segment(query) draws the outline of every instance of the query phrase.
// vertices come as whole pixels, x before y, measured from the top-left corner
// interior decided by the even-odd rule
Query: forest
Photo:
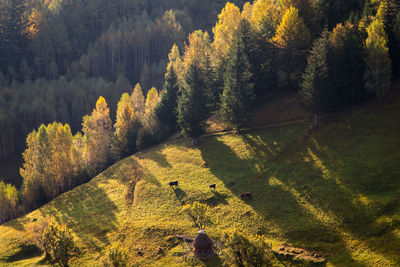
[[[14,180],[10,185],[0,181],[0,223],[4,222],[42,205],[58,195],[86,182],[114,162],[126,156],[163,141],[178,132],[192,139],[192,146],[198,145],[198,137],[203,133],[206,119],[212,114],[218,114],[222,120],[238,133],[245,124],[256,97],[272,92],[293,91],[301,94],[304,106],[314,114],[314,127],[318,126],[318,114],[354,105],[366,100],[384,96],[393,80],[400,77],[400,3],[396,0],[257,0],[253,2],[199,1],[190,0],[156,1],[53,0],[47,1],[1,0],[0,9],[0,157],[5,159],[11,155],[22,153],[24,163],[20,170],[23,185],[18,189]]]

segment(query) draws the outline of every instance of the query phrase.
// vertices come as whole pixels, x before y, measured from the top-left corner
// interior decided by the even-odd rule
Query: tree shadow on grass
[[[225,144],[217,138],[208,139],[200,148],[203,158],[208,164],[210,171],[223,182],[234,195],[238,195],[238,190],[252,192],[254,200],[245,202],[253,207],[256,212],[278,229],[293,245],[304,246],[322,246],[321,249],[330,250],[332,246],[336,246],[334,253],[340,252],[340,258],[348,262],[354,262],[348,249],[351,244],[345,242],[350,240],[366,247],[366,251],[374,253],[381,258],[390,257],[384,251],[365,242],[361,233],[367,229],[374,226],[374,220],[363,207],[355,205],[352,198],[347,195],[345,191],[332,181],[322,179],[319,170],[315,170],[311,163],[309,167],[298,159],[304,158],[306,151],[304,146],[301,151],[294,151],[292,147],[301,147],[304,137],[298,138],[291,145],[283,149],[267,162],[259,158],[265,152],[251,152],[255,159],[250,157],[245,159],[237,157],[235,153]],[[319,183],[319,188],[328,188],[329,195],[321,196],[322,192],[315,193],[311,187],[302,187],[305,183]],[[332,210],[330,205],[324,202],[329,196],[333,196],[341,202]],[[254,162],[262,165],[261,172],[253,167]],[[345,207],[346,213],[340,213],[339,207]],[[299,177],[303,175],[310,175],[310,177]],[[351,218],[346,224],[345,218]],[[254,143],[250,143],[249,146],[254,147]],[[394,262],[398,259],[389,259]],[[351,216],[354,212],[355,216]]]
[[[140,154],[136,156],[141,159],[145,159],[143,158],[149,159],[157,163],[160,167],[165,168],[170,168],[172,167],[168,161],[167,162],[166,156],[159,151],[158,150],[156,151],[150,151],[144,155],[145,154]]]
[[[85,245],[99,250],[102,246],[109,245],[109,241],[106,235],[107,233],[116,229],[118,224],[116,214],[118,212],[118,208],[112,200],[108,196],[106,192],[95,183],[89,183],[84,187],[67,193],[69,197],[60,197],[54,200],[54,203],[49,211],[49,215],[55,218],[60,223],[65,224],[75,232]]]
[[[215,190],[212,190],[212,196],[199,202],[206,204],[211,207],[214,207],[220,205],[227,205],[228,203],[227,198],[229,197],[224,194],[222,194]]]

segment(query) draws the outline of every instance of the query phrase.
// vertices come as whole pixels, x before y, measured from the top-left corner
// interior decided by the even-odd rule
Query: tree
[[[60,225],[54,221],[50,221],[47,227],[43,232],[43,241],[47,251],[49,251],[51,258],[61,266],[65,267],[69,266],[68,263],[72,258],[76,257],[80,254],[80,250],[75,243],[72,236],[71,232],[66,225]]]
[[[367,67],[364,78],[365,80],[365,86],[370,92],[374,94],[378,97],[380,97],[389,89],[391,82],[391,62],[387,45],[388,41],[386,33],[385,33],[383,21],[379,19],[375,19],[367,29],[368,36],[365,42],[365,46],[367,55],[366,59]]]
[[[115,149],[117,154],[122,157],[131,153],[136,150],[136,139],[134,126],[135,122],[135,117],[134,110],[131,99],[128,93],[123,93],[118,104],[117,111],[116,122],[114,126],[115,129],[116,145]]]
[[[223,121],[231,125],[234,129],[238,131],[248,117],[250,109],[252,105],[255,96],[254,91],[253,74],[251,73],[249,60],[246,54],[242,33],[238,31],[235,40],[229,48],[228,58],[229,58],[227,69],[224,76],[224,87],[221,99],[221,104],[220,111]]]
[[[159,101],[159,95],[157,89],[154,87],[153,87],[148,91],[145,104],[145,109],[146,123],[154,111]]]
[[[277,71],[280,78],[281,86],[288,86],[293,88],[297,87],[300,81],[300,76],[303,70],[305,63],[305,55],[311,41],[311,36],[309,30],[300,16],[298,10],[291,6],[285,13],[280,24],[277,29],[272,41],[280,49],[281,69]]]
[[[329,74],[332,91],[330,102],[330,107],[334,108],[337,107],[348,106],[359,102],[368,97],[367,93],[364,86],[363,80],[365,69],[364,50],[360,33],[357,28],[351,23],[348,22],[343,25],[339,24],[335,27],[330,35],[330,47],[328,55],[328,60]]]
[[[183,135],[192,138],[192,145],[195,146],[198,144],[198,138],[203,132],[203,125],[205,120],[208,116],[207,105],[207,99],[201,70],[199,66],[196,62],[191,62],[184,75],[183,80],[180,86],[180,94],[178,97],[178,123],[181,129]]]
[[[317,39],[314,43],[310,54],[308,58],[308,63],[303,76],[303,81],[301,84],[301,88],[300,93],[303,99],[305,106],[313,112],[314,118],[313,128],[317,128],[317,117],[318,113],[329,107],[329,95],[331,90],[329,76],[328,62],[327,62],[329,46],[329,34],[326,30],[319,39]]]
[[[210,209],[209,211],[209,207],[205,204],[202,204],[198,202],[194,202],[192,205],[188,204],[185,205],[182,209],[182,211],[188,215],[188,216],[199,230],[204,230],[207,226],[211,225],[211,219],[209,215]]]
[[[167,134],[172,131],[176,130],[178,125],[177,124],[177,100],[179,87],[178,83],[178,79],[176,69],[177,65],[175,61],[179,59],[176,59],[169,62],[165,76],[164,91],[158,104],[155,110],[155,115],[158,121],[159,121],[166,125],[166,126],[170,128],[166,130]]]
[[[141,86],[138,82],[135,86],[133,91],[131,97],[132,104],[135,111],[136,116],[141,119],[144,115],[145,111],[145,99],[142,90]]]
[[[111,135],[112,126],[107,103],[103,97],[99,97],[96,106],[91,115],[88,115],[83,118],[83,126],[82,130],[84,134],[84,154],[83,158],[90,173],[93,174],[97,173],[105,168],[111,159]]]
[[[14,185],[8,184],[6,184],[2,181],[0,181],[0,224],[1,224],[7,221],[16,217],[18,213],[17,211],[18,197],[18,192]]]
[[[241,19],[241,15],[240,10],[237,6],[232,3],[228,2],[224,8],[218,16],[218,20],[214,28],[213,27],[214,39],[213,46],[215,50],[215,55],[219,58],[225,58],[228,52],[228,50],[231,44],[238,26],[237,22]]]
[[[27,2],[24,0],[2,0],[0,3],[0,70],[7,73],[9,67],[18,68],[21,61],[27,54],[28,39],[25,33],[25,29],[27,22],[25,16]]]

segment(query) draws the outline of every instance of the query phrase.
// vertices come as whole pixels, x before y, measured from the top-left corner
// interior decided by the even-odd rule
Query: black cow
[[[174,186],[178,186],[178,181],[172,181],[168,183],[170,187],[171,185],[171,187]]]
[[[215,191],[216,187],[216,184],[210,184],[209,187],[210,189],[214,189]]]
[[[240,194],[240,198],[245,199],[251,199],[252,197],[252,193],[250,192],[244,192]]]

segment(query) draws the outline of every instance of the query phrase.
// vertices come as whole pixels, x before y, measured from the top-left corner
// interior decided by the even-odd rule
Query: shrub
[[[112,266],[117,267],[125,267],[127,264],[127,254],[125,250],[117,246],[113,245],[114,246],[109,247],[108,252],[109,261],[111,262]]]
[[[192,205],[188,204],[183,207],[182,209],[189,217],[200,230],[205,229],[205,227],[211,225],[212,223],[209,214],[210,209],[209,208],[206,204],[202,204],[198,202],[194,202]]]
[[[60,225],[52,220],[43,232],[43,243],[46,251],[48,251],[52,259],[62,267],[68,266],[68,262],[74,257],[78,256],[80,252],[74,241],[70,231],[65,225]]]

